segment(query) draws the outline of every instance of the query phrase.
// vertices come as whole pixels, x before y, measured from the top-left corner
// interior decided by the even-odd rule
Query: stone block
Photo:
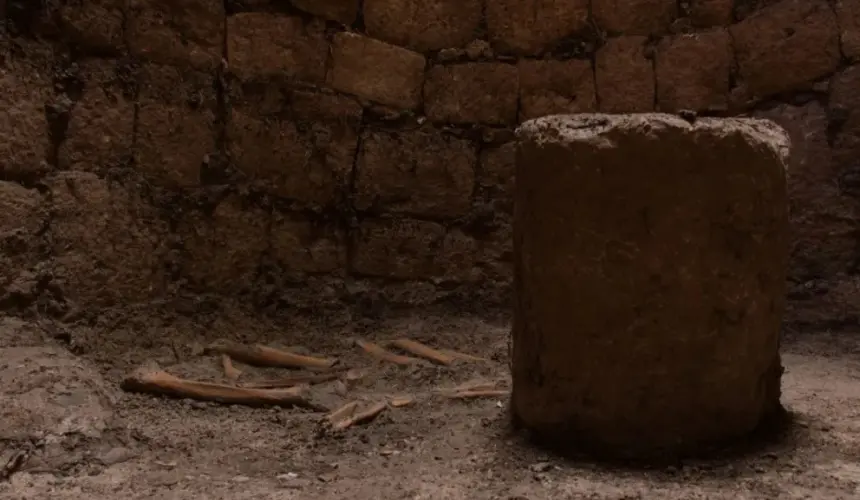
[[[277,212],[273,216],[271,232],[271,253],[281,267],[289,272],[310,273],[328,273],[346,270],[346,242],[344,232],[338,227],[330,223],[314,221],[298,214],[281,213]]]
[[[364,21],[368,35],[396,45],[405,46],[417,51],[427,51],[461,47],[474,40],[483,16],[482,0],[364,0]]]
[[[518,81],[517,66],[501,63],[466,63],[461,64],[433,66],[428,72],[424,88],[425,112],[428,118],[434,122],[459,124],[472,123],[480,123],[490,125],[503,125],[515,123],[517,119]]]
[[[727,98],[730,88],[730,77],[733,61],[730,36],[726,30],[719,29],[688,35],[680,35],[664,38],[658,43],[656,65],[658,106],[661,111],[671,112],[684,109],[697,111],[726,109],[728,105]]]
[[[165,65],[148,64],[143,66],[139,73],[140,92],[138,104],[137,133],[134,149],[135,166],[153,183],[167,187],[192,187],[200,184],[201,168],[217,150],[216,139],[218,134],[216,125],[214,79],[207,74]]]
[[[650,35],[666,33],[678,14],[676,0],[592,0],[592,14],[599,27],[612,34],[635,35]]]
[[[353,271],[361,275],[383,277],[397,279],[437,279],[466,280],[471,276],[477,253],[477,243],[459,230],[448,230],[441,224],[410,219],[368,219],[361,223],[352,236],[353,256],[350,264]]]
[[[58,152],[58,166],[65,170],[85,170],[99,172],[105,172],[113,167],[129,165],[132,155],[135,110],[131,90],[134,83],[121,73],[117,62],[112,60],[90,59],[79,62],[80,77],[84,84],[83,92],[72,109],[64,141],[60,144]]]
[[[475,145],[468,141],[452,137],[431,129],[402,132],[392,132],[368,129],[363,135],[356,173],[354,203],[359,210],[377,212],[389,212],[431,217],[457,217],[465,215],[470,209],[474,185],[477,156]]]
[[[0,68],[0,127],[4,132],[0,137],[0,175],[5,179],[30,178],[46,173],[50,168],[47,161],[51,146],[45,107],[53,95],[51,77],[46,71],[23,64]]]
[[[739,72],[739,82],[750,97],[762,98],[775,94],[810,87],[811,83],[835,71],[840,61],[839,38],[835,14],[826,0],[784,0],[755,13],[730,28],[734,44]]]
[[[145,60],[163,64],[187,66],[203,71],[210,71],[219,67],[221,63],[225,31],[224,19],[225,15],[223,0],[130,0],[129,9],[127,35],[129,49],[132,54]]]
[[[298,81],[319,84],[324,83],[329,46],[325,36],[325,24],[318,20],[306,21],[299,17],[278,14],[249,12],[230,15],[227,20],[227,56],[230,73],[243,81],[268,80]]]
[[[52,216],[50,229],[52,248],[51,265],[55,283],[63,289],[64,296],[75,302],[92,307],[105,307],[149,300],[165,293],[166,279],[164,261],[167,226],[156,210],[140,193],[140,187],[132,185],[124,186],[101,179],[95,173],[69,171],[59,173],[48,181],[51,197]]]
[[[520,101],[519,121],[526,120],[552,114],[583,113],[596,111],[597,107],[593,68],[590,61],[582,60],[552,61],[521,60],[517,66],[518,70]]]
[[[628,113],[653,111],[655,102],[655,78],[653,62],[646,57],[646,49],[647,37],[641,36],[611,38],[597,53],[595,72],[597,89],[601,111],[611,113]]]
[[[353,24],[357,18],[360,7],[360,0],[291,0],[292,5],[301,10],[322,18],[336,21],[348,26]]]
[[[840,34],[842,51],[845,57],[855,62],[860,60],[860,0],[836,0],[835,6]]]
[[[689,5],[689,16],[693,26],[699,28],[706,28],[731,25],[733,18],[733,14],[734,0],[690,0]]]
[[[672,114],[546,116],[518,128],[517,187],[514,223],[514,303],[511,414],[516,424],[564,451],[590,452],[610,460],[671,460],[745,440],[764,424],[782,415],[779,341],[785,300],[789,237],[786,167],[790,146],[788,137],[778,126],[764,120],[700,118],[692,124]]]
[[[355,100],[348,97],[296,91],[289,97],[292,116],[284,118],[276,111],[270,115],[264,114],[268,110],[255,106],[242,106],[233,108],[227,130],[228,151],[234,166],[249,177],[262,190],[313,208],[330,206],[345,195],[352,170],[357,147],[362,108]]]
[[[210,216],[197,211],[185,213],[178,223],[177,232],[182,241],[184,251],[181,271],[198,290],[233,294],[247,292],[252,285],[263,255],[269,245],[270,212],[254,205],[236,195],[232,195],[220,202]]]
[[[421,99],[421,90],[424,78],[425,58],[421,54],[376,40],[351,33],[342,32],[335,35],[332,48],[332,66],[328,76],[328,84],[336,90],[385,105],[403,109],[412,109],[419,106]]]
[[[550,49],[565,39],[580,32],[588,27],[589,9],[590,0],[574,0],[562,2],[551,0],[495,0],[486,2],[485,13],[489,37],[495,49],[499,51],[523,55],[537,55]]]
[[[113,55],[122,53],[125,47],[123,36],[123,29],[124,17],[128,11],[128,0],[85,0],[77,2],[63,2],[59,7],[57,12],[58,21],[60,28],[69,41],[73,42],[85,51],[99,54],[103,53]]]

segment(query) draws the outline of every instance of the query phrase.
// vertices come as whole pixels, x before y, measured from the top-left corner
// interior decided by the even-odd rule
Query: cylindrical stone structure
[[[518,130],[514,227],[515,310],[512,334],[512,415],[517,425],[554,444],[615,458],[649,458],[690,456],[748,434],[772,416],[781,415],[779,337],[784,302],[789,244],[786,172],[790,143],[784,130],[767,120],[703,118],[688,120],[669,114],[602,115],[554,115],[526,122]]]

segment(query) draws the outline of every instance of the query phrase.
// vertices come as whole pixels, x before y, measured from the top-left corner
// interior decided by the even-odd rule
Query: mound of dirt
[[[62,437],[73,434],[94,438],[100,437],[112,415],[116,398],[115,393],[95,370],[66,350],[41,340],[38,329],[15,318],[1,318],[0,326],[0,380],[5,381],[0,388],[0,441],[22,442],[27,441],[36,442],[52,437]]]

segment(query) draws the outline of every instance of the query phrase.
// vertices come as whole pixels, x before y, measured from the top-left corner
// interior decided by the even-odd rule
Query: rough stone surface
[[[318,21],[306,22],[298,16],[276,15],[265,13],[240,13],[227,17],[227,58],[231,73],[243,81],[264,80],[269,79],[321,83],[325,80],[328,46],[324,32],[324,24]]]
[[[486,3],[485,14],[490,40],[495,48],[500,51],[526,55],[535,55],[550,49],[560,41],[588,27],[589,0],[575,0],[562,2],[550,0],[497,0]]]
[[[655,86],[654,67],[652,61],[646,58],[645,46],[648,37],[640,36],[612,38],[597,52],[595,74],[600,106],[600,111],[611,113],[626,112],[645,112],[654,110],[655,100]]]
[[[224,290],[228,288],[235,293],[248,293],[260,265],[263,254],[268,247],[268,239],[271,222],[271,213],[234,195],[218,203],[211,215],[195,211],[184,214],[179,223],[178,232],[183,244],[182,270],[191,280],[191,286],[199,289]]]
[[[482,21],[483,9],[481,0],[365,0],[364,5],[364,20],[367,32],[370,36],[419,51],[427,51],[464,46],[475,38],[476,31]]]
[[[841,189],[847,194],[860,201],[860,149],[860,94],[856,91],[860,83],[860,65],[851,66],[836,74],[832,79],[830,85],[829,105],[832,119],[830,131],[835,165],[835,172]]]
[[[428,72],[424,87],[425,113],[430,120],[435,122],[461,124],[468,123],[482,123],[490,125],[502,125],[515,123],[517,119],[518,73],[516,66],[502,63],[467,63],[432,67]]]
[[[328,76],[328,82],[334,89],[386,105],[406,109],[414,108],[419,105],[426,61],[421,54],[376,40],[349,33],[339,33],[335,36],[332,48],[332,66]]]
[[[287,106],[285,99],[275,99],[271,102],[247,102],[233,109],[227,129],[228,149],[232,163],[264,191],[282,197],[313,207],[329,206],[346,194],[358,143],[358,130],[362,109],[352,98],[307,92],[295,92],[289,97],[292,116],[286,120],[277,114]]]
[[[271,232],[272,253],[277,262],[289,272],[314,273],[329,273],[339,271],[343,272],[346,268],[346,245],[344,233],[335,225],[317,222],[295,214],[277,213],[273,217]]]
[[[346,284],[358,280],[371,288],[384,282],[379,301],[410,296],[410,286],[422,291],[403,303],[425,304],[447,297],[483,297],[510,278],[510,256],[504,241],[509,232],[513,205],[513,126],[540,116],[599,111],[613,113],[695,110],[709,114],[769,115],[788,129],[798,149],[818,160],[792,160],[802,173],[789,180],[793,206],[791,296],[850,317],[850,278],[860,272],[855,207],[860,201],[860,105],[855,97],[859,0],[496,0],[225,0],[54,0],[48,1],[0,0],[3,33],[0,37],[0,123],[8,131],[0,137],[0,175],[4,181],[44,191],[56,172],[89,172],[142,197],[143,213],[168,220],[165,236],[167,291],[182,294],[184,288],[232,296],[249,291],[256,306],[313,308],[311,297],[318,292],[333,303],[353,299]],[[340,252],[347,246],[352,263],[359,226],[367,219],[434,221],[475,241],[475,264],[469,272],[447,275],[434,267],[431,278],[355,277]],[[249,253],[254,264],[233,266],[240,287],[206,286],[205,267],[188,263],[196,255],[208,260],[204,246],[222,239],[211,211],[225,193],[238,194],[235,220],[244,209],[263,219],[260,248]],[[43,285],[51,269],[51,228],[40,226],[29,243],[13,232],[5,244],[10,257],[7,301],[50,315],[64,315],[68,306]],[[229,283],[230,259],[225,261],[212,283]],[[207,235],[200,244],[184,237],[198,230]],[[50,210],[50,198],[40,198],[40,210]],[[281,218],[285,226],[280,234],[273,228]]]
[[[353,236],[354,254],[352,258],[351,267],[353,271],[362,275],[404,279],[469,279],[476,259],[477,246],[475,241],[460,231],[455,230],[449,231],[443,225],[432,222],[409,219],[368,219],[363,222]]]
[[[699,28],[708,28],[718,26],[728,26],[733,20],[733,14],[734,0],[691,0],[689,3],[689,15],[692,25]]]
[[[115,62],[95,59],[79,62],[84,88],[80,99],[74,104],[65,137],[58,150],[58,165],[63,169],[73,169],[95,171],[106,171],[112,168],[129,164],[131,158],[135,112],[130,93],[130,82],[123,82]]]
[[[49,168],[47,161],[51,145],[48,133],[49,129],[44,108],[51,98],[51,88],[50,77],[46,71],[24,64],[8,67],[0,67],[0,128],[4,131],[0,138],[0,174],[6,179],[29,177],[46,172]]]
[[[359,10],[360,0],[291,0],[291,3],[297,8],[314,15],[327,19],[334,20],[346,25],[352,25],[356,20]]]
[[[860,61],[860,1],[856,0],[837,0],[835,4],[841,41],[842,51],[845,56],[853,61]]]
[[[51,263],[54,283],[62,289],[66,299],[89,306],[104,307],[146,301],[164,293],[165,279],[164,261],[167,227],[149,201],[141,196],[139,187],[127,187],[103,180],[90,172],[60,172],[49,181],[51,208],[50,236],[52,255]]]
[[[819,103],[813,102],[800,106],[782,105],[756,113],[757,117],[772,120],[788,132],[792,140],[792,156],[789,167],[788,190],[791,201],[791,211],[792,233],[790,278],[797,284],[850,272],[855,264],[858,240],[856,230],[860,221],[860,205],[857,200],[843,193],[838,184],[830,181],[838,176],[833,154],[828,144],[828,117],[826,111]]]
[[[614,34],[637,35],[661,34],[668,30],[669,26],[677,15],[677,0],[592,0],[592,13],[596,22],[603,29]]]
[[[474,184],[477,155],[475,145],[468,141],[448,136],[438,131],[428,129],[411,132],[392,132],[368,130],[362,137],[355,182],[354,205],[360,210],[401,213],[429,217],[458,217],[466,214],[470,209]]]
[[[512,142],[495,147],[482,150],[480,155],[478,183],[487,200],[493,203],[498,212],[508,215],[512,215],[513,200],[515,183],[515,158],[516,144]]]
[[[611,456],[640,457],[681,455],[698,452],[700,447],[743,436],[779,411],[781,367],[778,348],[788,255],[788,206],[785,186],[789,144],[786,134],[771,122],[739,119],[701,119],[693,124],[671,115],[547,117],[526,123],[518,130],[517,185],[514,231],[516,297],[513,336],[513,418],[559,445],[576,443],[586,449]]]
[[[40,235],[48,224],[48,211],[44,209],[42,196],[36,189],[28,189],[16,183],[0,181],[0,285],[4,291],[9,292],[8,286],[20,275],[39,261],[40,255]]]
[[[183,66],[189,65],[200,70],[211,70],[217,68],[221,61],[224,36],[224,2],[220,0],[130,0],[127,40],[130,51],[134,55],[153,62]]]
[[[579,60],[553,61],[522,60],[518,64],[520,103],[519,119],[522,121],[552,114],[582,113],[597,111],[596,91],[594,81],[594,72],[590,61]]]
[[[206,74],[162,65],[148,64],[141,69],[139,79],[141,89],[138,101],[137,134],[134,148],[135,166],[148,178],[157,184],[169,187],[192,187],[201,184],[201,167],[216,150],[215,113],[216,101],[213,78]]]
[[[730,88],[730,75],[733,63],[730,36],[726,30],[720,29],[712,31],[663,38],[657,47],[656,72],[657,76],[658,104],[660,110],[666,112],[681,110],[722,110],[727,108],[728,103],[727,98]]]
[[[809,87],[810,83],[833,72],[840,62],[839,40],[836,17],[826,0],[784,0],[755,13],[730,28],[736,53],[740,83],[751,97],[766,97],[773,94]]]
[[[128,11],[126,0],[88,0],[84,2],[64,3],[58,8],[58,19],[62,30],[67,37],[82,47],[93,51],[97,53],[118,54],[122,52],[125,46],[125,42],[123,38],[123,23]]]

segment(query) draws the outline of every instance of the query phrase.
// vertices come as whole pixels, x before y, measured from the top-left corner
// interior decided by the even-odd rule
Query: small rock
[[[534,472],[538,473],[543,472],[549,471],[552,467],[552,464],[548,462],[538,462],[538,463],[531,465],[530,469]]]
[[[115,447],[101,455],[97,458],[99,462],[106,466],[109,466],[125,462],[133,458],[137,455],[134,451],[124,447]]]
[[[233,478],[232,477],[232,481],[236,483],[244,483],[250,481],[250,478],[246,476],[240,475]]]

